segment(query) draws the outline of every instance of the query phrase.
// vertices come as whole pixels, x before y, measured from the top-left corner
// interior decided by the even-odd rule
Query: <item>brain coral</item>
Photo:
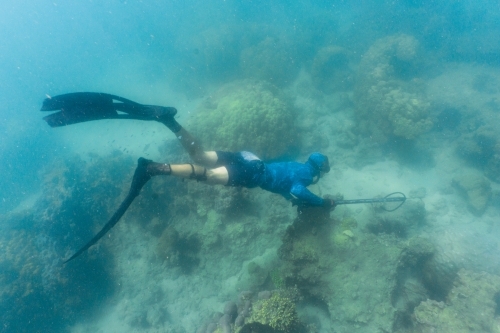
[[[194,130],[194,134],[201,139],[206,149],[212,149],[233,151],[248,150],[265,159],[270,159],[278,157],[286,153],[297,142],[297,131],[295,125],[295,112],[273,86],[262,82],[248,81],[239,81],[224,86],[208,100],[203,105],[193,118],[190,125]]]
[[[360,130],[380,142],[385,142],[390,136],[394,136],[411,140],[430,130],[433,124],[429,114],[430,105],[424,94],[423,83],[416,77],[418,66],[418,41],[413,37],[406,35],[398,35],[383,38],[375,42],[366,53],[360,63],[355,91],[356,109]]]

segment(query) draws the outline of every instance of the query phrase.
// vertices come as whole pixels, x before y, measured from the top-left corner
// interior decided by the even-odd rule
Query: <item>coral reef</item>
[[[115,288],[112,277],[113,264],[111,255],[104,241],[74,262],[63,266],[60,261],[82,243],[87,241],[105,221],[102,216],[109,216],[116,207],[122,192],[123,179],[129,179],[133,170],[133,161],[116,154],[105,159],[95,158],[93,163],[85,162],[75,156],[66,160],[57,162],[43,173],[44,184],[42,194],[32,208],[2,217],[3,228],[0,234],[0,265],[2,273],[0,279],[0,320],[2,324],[2,332],[58,332],[84,314],[90,315],[94,306],[113,294]]]
[[[499,324],[498,315],[500,288],[500,277],[484,273],[478,273],[465,270],[461,270],[455,283],[445,302],[440,302],[433,300],[429,300],[422,302],[419,306],[415,308],[414,319],[415,327],[413,332],[418,333],[443,332],[465,333],[472,332],[499,332]]]
[[[255,303],[253,306],[252,314],[248,320],[249,323],[256,322],[266,325],[268,325],[274,329],[283,332],[289,332],[294,330],[299,324],[297,313],[295,307],[295,303],[289,298],[279,293],[275,293],[270,298],[261,300]]]
[[[229,300],[225,305],[223,313],[215,312],[210,319],[198,328],[197,333],[220,333],[245,332],[249,331],[258,332],[276,332],[287,333],[303,331],[304,328],[299,319],[296,308],[296,303],[299,298],[297,289],[290,289],[275,291],[264,290],[257,293],[246,291],[241,292],[238,298],[238,303]]]
[[[287,285],[296,285],[304,295],[328,310],[335,325],[354,328],[368,327],[390,330],[393,320],[395,311],[388,296],[396,284],[395,274],[400,251],[397,240],[389,236],[377,237],[371,234],[359,235],[364,246],[360,246],[344,233],[343,227],[335,224],[324,210],[316,209],[309,211],[303,211],[288,229],[279,252],[284,261],[283,272]],[[352,224],[352,219],[343,226]],[[339,238],[338,234],[346,236]]]
[[[391,233],[399,237],[406,238],[411,231],[416,229],[425,223],[426,213],[424,202],[418,199],[408,199],[403,206],[402,206],[397,210],[393,212],[389,212],[376,208],[375,206],[374,213],[366,225],[366,228],[371,232],[376,234],[383,233]]]
[[[396,285],[391,294],[391,302],[396,311],[393,327],[394,331],[403,330],[412,327],[412,317],[414,308],[424,301],[430,298],[435,299],[437,293],[442,292],[447,293],[448,289],[442,290],[436,290],[441,285],[436,284],[434,279],[429,279],[430,277],[434,278],[435,276],[427,272],[433,270],[437,265],[434,259],[436,250],[432,243],[427,239],[416,237],[409,240],[406,246],[403,247],[399,258],[396,276]]]
[[[429,240],[417,237],[406,240],[393,232],[381,232],[376,235],[366,228],[359,230],[354,228],[359,222],[351,216],[336,220],[330,218],[328,213],[320,209],[302,210],[283,238],[283,244],[279,251],[280,257],[284,262],[280,271],[287,286],[296,285],[305,298],[322,308],[327,310],[333,327],[348,331],[371,332],[375,329],[390,332],[411,329],[414,308],[427,299],[442,300],[449,291],[448,287],[457,276],[454,266],[448,267],[435,258],[436,250]],[[400,215],[396,214],[394,220],[404,220],[405,225],[412,222],[412,228],[417,229],[425,217],[425,210],[420,200],[411,200],[406,212],[402,211]],[[377,211],[372,209],[371,214],[378,215]]]
[[[180,236],[178,231],[171,225],[163,231],[163,232],[158,241],[157,250],[157,255],[170,266],[173,267],[179,267],[183,273],[190,273],[199,263],[198,253],[201,247],[199,239],[196,235]]]
[[[331,248],[330,239],[323,239],[319,237],[317,233],[319,228],[324,228],[328,230],[321,235],[327,235],[331,232],[328,227],[332,221],[329,216],[328,211],[320,209],[305,208],[293,224],[288,227],[282,239],[283,244],[278,251],[279,258],[284,261],[281,271],[282,276],[286,286],[292,286],[296,285],[302,290],[306,290],[312,294],[316,294],[320,292],[322,285],[322,278],[325,268],[327,268],[329,259],[318,255]]]
[[[333,248],[329,255],[331,263],[323,279],[326,284],[325,288],[317,297],[324,300],[334,323],[341,326],[347,326],[360,332],[376,329],[390,331],[395,319],[395,309],[392,304],[390,297],[391,292],[396,286],[396,274],[400,250],[398,241],[392,237],[387,235],[376,237],[367,235],[362,240],[363,246],[352,245],[347,252],[337,247]]]
[[[171,214],[175,214],[177,222],[185,219],[188,223],[176,223],[175,228],[181,234],[191,237],[196,237],[200,243],[200,250],[204,253],[213,253],[228,250],[228,243],[235,242],[242,244],[247,243],[258,232],[253,228],[253,224],[249,219],[250,215],[254,220],[258,213],[251,190],[240,188],[208,186],[195,182],[177,182],[167,184],[167,180],[159,180],[158,186],[168,186],[168,191],[178,193],[168,204],[166,208]],[[240,246],[241,252],[244,252],[244,248]]]
[[[251,151],[261,158],[268,159],[276,158],[288,152],[297,142],[297,133],[295,125],[295,114],[293,109],[280,94],[277,90],[262,82],[240,81],[224,86],[211,98],[205,102],[203,106],[196,114],[192,122],[192,126],[206,148],[211,149],[235,151],[246,150]]]
[[[423,84],[417,77],[418,72],[419,46],[418,42],[414,37],[407,35],[396,35],[379,39],[373,44],[363,57],[358,69],[358,73],[355,88],[356,114],[359,121],[359,130],[363,135],[370,136],[378,142],[386,142],[391,136],[409,140],[413,140],[432,128],[433,123],[429,113],[430,104],[423,92]]]

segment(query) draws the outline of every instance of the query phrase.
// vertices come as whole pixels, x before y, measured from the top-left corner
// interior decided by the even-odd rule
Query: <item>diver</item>
[[[318,152],[312,153],[305,163],[293,162],[284,162],[266,163],[250,152],[205,151],[199,142],[174,119],[177,112],[176,108],[140,104],[118,96],[101,93],[80,92],[50,97],[44,100],[41,111],[59,111],[43,118],[52,128],[86,121],[104,119],[133,119],[159,121],[173,132],[195,163],[175,164],[159,163],[140,157],[136,168],[128,196],[104,228],[86,245],[65,262],[72,260],[98,241],[101,237],[115,225],[145,184],[154,176],[167,175],[194,180],[208,184],[252,188],[258,187],[271,192],[280,194],[295,205],[323,207],[327,209],[334,209],[336,205],[334,200],[317,196],[308,190],[308,186],[317,182],[330,168],[328,157]]]

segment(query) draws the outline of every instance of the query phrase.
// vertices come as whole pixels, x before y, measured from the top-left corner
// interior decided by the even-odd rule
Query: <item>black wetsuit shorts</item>
[[[246,151],[234,152],[216,151],[218,159],[216,165],[217,168],[223,166],[227,169],[229,177],[227,186],[240,186],[250,188],[256,187],[260,185],[265,169],[264,163],[254,154]]]

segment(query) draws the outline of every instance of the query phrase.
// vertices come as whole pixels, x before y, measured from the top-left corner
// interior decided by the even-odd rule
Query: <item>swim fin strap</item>
[[[177,111],[174,107],[166,107],[151,105],[143,105],[119,96],[104,93],[88,92],[76,92],[46,98],[43,102],[41,111],[59,111],[42,118],[52,127],[58,127],[87,121],[105,119],[128,119],[151,120],[157,120],[163,116],[170,117],[175,115]]]
[[[68,259],[63,262],[66,263],[74,259],[80,255],[101,239],[120,219],[129,207],[133,201],[139,194],[143,186],[148,182],[151,177],[147,171],[147,165],[152,161],[142,158],[138,158],[138,165],[135,171],[131,186],[128,194],[117,210],[106,224],[92,239]]]

